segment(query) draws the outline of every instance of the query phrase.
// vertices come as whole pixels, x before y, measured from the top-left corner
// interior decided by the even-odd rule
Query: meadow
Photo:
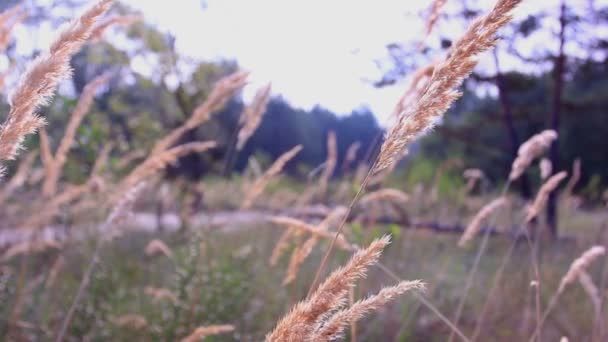
[[[214,140],[182,142],[187,133],[208,123],[247,82],[248,73],[239,70],[220,79],[181,124],[135,154],[117,154],[110,143],[99,150],[80,184],[66,182],[71,166],[69,157],[85,115],[90,111],[97,91],[107,85],[111,76],[102,73],[86,84],[66,123],[62,138],[55,142],[45,129],[46,119],[36,113],[51,103],[59,84],[70,76],[70,60],[86,44],[95,44],[110,26],[129,26],[141,17],[108,14],[112,0],[99,0],[63,29],[48,49],[32,60],[10,93],[10,108],[0,131],[0,160],[6,165],[0,185],[0,335],[8,341],[262,341],[326,341],[338,339],[361,341],[607,341],[608,263],[604,254],[608,241],[608,214],[605,199],[582,201],[580,162],[573,162],[571,170],[553,170],[546,156],[559,133],[540,129],[523,142],[503,179],[491,181],[482,169],[469,167],[456,158],[436,162],[407,150],[431,129],[462,93],[457,90],[476,65],[478,55],[493,48],[499,29],[508,23],[519,0],[498,0],[492,9],[475,20],[443,59],[417,72],[411,86],[395,106],[394,123],[389,126],[375,156],[352,166],[360,146],[352,143],[343,159],[338,157],[339,136],[330,131],[324,142],[328,157],[320,167],[307,171],[307,178],[292,177],[284,170],[304,146],[292,146],[274,160],[251,158],[243,172],[211,173],[197,180],[171,179],[162,173],[190,154],[207,155],[221,146]],[[261,88],[244,108],[227,151],[216,169],[227,169],[258,128],[270,99],[270,85]],[[8,40],[20,8],[0,12],[0,41]],[[553,237],[544,211],[555,193],[561,233]],[[533,199],[523,199],[512,186],[525,173],[533,180]],[[27,140],[37,135],[39,146],[32,148]]]

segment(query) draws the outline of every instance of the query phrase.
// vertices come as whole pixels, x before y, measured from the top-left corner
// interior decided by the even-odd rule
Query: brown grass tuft
[[[298,154],[302,149],[302,145],[298,145],[281,155],[264,173],[261,177],[256,180],[249,188],[244,195],[244,199],[241,205],[241,209],[249,209],[252,205],[254,201],[264,190],[270,181],[276,177],[282,171],[286,164]]]
[[[0,52],[5,51],[10,41],[11,36],[13,31],[15,27],[19,24],[26,18],[28,14],[23,10],[21,5],[16,5],[0,13]]]
[[[109,81],[109,75],[105,74],[97,77],[87,84],[84,88],[77,104],[71,115],[65,132],[59,144],[54,156],[50,156],[50,145],[48,140],[48,136],[43,139],[41,136],[41,147],[45,152],[43,160],[45,165],[46,174],[43,184],[43,195],[48,198],[56,194],[58,181],[61,175],[61,171],[67,159],[67,155],[73,144],[77,130],[85,116],[89,111],[96,93],[98,89]]]
[[[267,107],[267,105],[270,99],[271,84],[268,84],[257,92],[251,104],[245,107],[240,123],[241,127],[238,134],[237,144],[236,146],[237,150],[241,150],[245,145],[249,138],[253,135],[260,124]]]
[[[482,208],[473,219],[470,223],[465,230],[458,243],[459,247],[464,247],[478,234],[482,227],[483,222],[487,220],[494,212],[507,203],[507,198],[501,197],[494,200]]]
[[[477,56],[493,47],[496,41],[496,34],[499,29],[512,19],[510,13],[522,0],[499,0],[489,13],[475,20],[469,27],[465,33],[453,46],[448,57],[444,61],[437,64],[427,86],[426,90],[415,104],[398,115],[397,123],[391,127],[383,145],[375,167],[375,173],[395,163],[406,151],[408,145],[418,137],[431,129],[436,121],[461,94],[457,89],[465,78],[472,72],[477,63]]]
[[[171,250],[163,241],[157,239],[153,239],[155,240],[150,241],[145,248],[145,254],[149,257],[155,256],[158,255],[163,255],[169,258],[173,258],[173,254]]]
[[[545,182],[540,189],[532,205],[528,208],[525,221],[529,222],[537,216],[544,207],[550,195],[559,185],[567,176],[567,172],[561,172],[555,175],[554,175]]]
[[[70,75],[71,69],[69,64],[71,57],[80,49],[90,36],[97,21],[112,6],[113,0],[100,0],[65,28],[50,46],[49,51],[36,58],[28,67],[10,97],[11,108],[7,119],[0,129],[0,160],[14,159],[26,135],[31,134],[44,125],[45,121],[34,113],[37,108],[48,103],[54,93],[59,82]]]
[[[581,273],[585,271],[594,260],[602,256],[606,253],[605,247],[601,246],[594,246],[586,251],[578,258],[572,263],[568,271],[561,280],[557,293],[562,293],[567,286],[577,280]]]
[[[212,114],[222,109],[231,97],[246,84],[248,73],[240,71],[232,74],[223,78],[216,83],[211,93],[202,104],[197,107],[187,121],[181,126],[175,129],[155,144],[150,155],[152,156],[165,151],[177,143],[184,133],[196,128],[205,122],[209,120]]]
[[[425,284],[419,280],[413,281],[403,281],[394,286],[381,289],[378,293],[367,298],[356,302],[347,309],[343,309],[333,314],[325,321],[317,325],[315,331],[311,334],[310,341],[316,341],[320,342],[331,341],[338,339],[342,336],[343,332],[348,325],[360,319],[369,313],[379,309],[397,297],[409,291],[416,290],[424,290]]]
[[[181,340],[181,342],[196,342],[200,341],[209,336],[217,335],[219,334],[231,332],[235,330],[235,327],[232,325],[212,325],[210,326],[204,326],[196,328],[193,333]]]
[[[281,341],[308,341],[318,321],[329,312],[342,306],[349,289],[353,286],[355,281],[364,276],[367,269],[377,262],[383,250],[390,243],[390,238],[386,236],[372,242],[368,248],[356,252],[348,263],[335,271],[305,300],[299,303],[284,317],[278,323],[275,329],[267,335],[266,341],[270,342]]]
[[[533,136],[519,147],[517,158],[513,162],[511,171],[509,176],[509,180],[513,181],[519,178],[536,158],[540,156],[553,142],[558,136],[556,132],[552,130],[546,130]]]
[[[329,131],[327,138],[327,157],[319,180],[318,191],[319,195],[325,196],[327,188],[329,181],[333,175],[337,164],[338,155],[336,135],[334,131]]]
[[[148,286],[147,285],[144,289],[144,293],[148,296],[152,297],[155,302],[160,302],[166,300],[168,300],[173,303],[176,304],[178,301],[177,295],[176,295],[170,290],[166,288],[159,288]]]
[[[545,180],[552,175],[553,168],[550,160],[546,158],[542,158],[539,164],[541,178],[543,181]]]
[[[107,19],[100,23],[101,24],[96,25],[91,35],[91,40],[95,41],[102,40],[103,36],[110,26],[128,26],[134,23],[142,20],[142,15],[119,15]]]

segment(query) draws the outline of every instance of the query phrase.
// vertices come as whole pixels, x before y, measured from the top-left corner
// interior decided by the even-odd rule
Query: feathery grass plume
[[[138,314],[127,314],[119,316],[110,318],[110,321],[114,324],[120,327],[128,327],[137,330],[145,328],[148,326],[147,320],[142,316]]]
[[[429,80],[433,74],[437,62],[433,62],[417,69],[411,77],[407,89],[396,104],[390,117],[392,119],[397,119],[400,114],[412,106],[426,88]]]
[[[270,99],[271,87],[270,83],[259,90],[256,94],[251,104],[246,106],[240,120],[240,128],[238,133],[236,149],[239,151],[245,146],[245,144],[255,132],[260,124]]]
[[[565,188],[564,193],[570,196],[573,194],[573,191],[575,187],[579,181],[581,176],[581,167],[582,163],[580,158],[578,158],[574,161],[572,169],[572,175],[567,184]]]
[[[176,295],[170,290],[166,288],[155,288],[157,287],[146,286],[144,289],[144,293],[148,296],[152,297],[155,302],[160,302],[166,300],[168,300],[175,304],[175,303],[179,302],[178,301],[177,295]]]
[[[39,253],[45,251],[49,249],[58,249],[61,247],[59,243],[53,240],[41,240],[39,241],[26,241],[13,245],[6,250],[0,258],[1,261],[8,261],[16,256],[28,254],[34,254]]]
[[[319,342],[332,341],[341,338],[345,329],[351,322],[355,322],[371,312],[379,309],[397,297],[407,292],[414,290],[424,290],[425,284],[419,280],[413,281],[403,281],[394,286],[381,289],[378,293],[367,298],[356,302],[348,308],[344,309],[332,314],[326,321],[320,322],[308,340]]]
[[[432,31],[435,25],[438,20],[441,13],[441,11],[447,2],[447,0],[434,0],[431,6],[430,12],[426,22],[425,32],[425,36],[428,37]]]
[[[98,175],[102,172],[103,168],[107,166],[110,155],[115,145],[111,142],[103,145],[102,149],[99,153],[92,167],[90,174],[92,176]]]
[[[293,218],[281,216],[273,216],[268,219],[268,221],[277,225],[287,227],[290,229],[304,231],[313,235],[327,239],[334,239],[335,234],[319,228],[302,221]],[[353,247],[348,243],[341,234],[336,242],[339,247],[348,250],[352,250]]]
[[[118,161],[116,162],[116,166],[118,169],[122,169],[126,168],[130,164],[135,161],[140,160],[146,157],[147,155],[146,151],[138,149],[134,149],[129,151],[120,157]]]
[[[155,174],[169,165],[177,162],[179,158],[192,153],[202,153],[217,146],[216,142],[212,141],[207,141],[205,142],[197,142],[187,143],[156,154],[152,154],[143,162],[128,174],[120,183],[117,189],[119,193],[124,189],[129,188]]]
[[[550,313],[557,303],[560,296],[563,293],[567,286],[579,279],[581,274],[586,271],[586,270],[593,261],[606,254],[606,249],[602,246],[593,246],[582,254],[580,257],[574,260],[566,274],[562,278],[556,292],[552,296],[542,316],[535,332],[529,340],[531,342],[535,340],[540,333],[543,325]]]
[[[567,286],[577,280],[581,273],[585,271],[593,261],[606,253],[605,247],[601,246],[594,246],[586,251],[578,258],[572,263],[568,271],[561,280],[557,293],[562,293]]]
[[[361,146],[361,142],[357,141],[349,145],[344,158],[341,168],[345,171],[349,169],[354,161],[356,160],[357,156],[357,154]]]
[[[589,297],[593,305],[596,315],[601,312],[602,301],[600,292],[598,288],[593,281],[592,277],[585,271],[582,271],[578,277],[579,282]]]
[[[320,237],[317,235],[311,235],[302,245],[295,249],[289,263],[286,275],[283,281],[283,286],[287,285],[295,280],[299,271],[301,265],[310,254],[318,242]],[[340,206],[332,210],[324,220],[317,225],[316,229],[320,231],[328,231],[330,227],[339,223],[343,219],[347,212],[347,207]]]
[[[41,228],[55,217],[59,212],[62,206],[71,203],[86,193],[87,193],[98,188],[97,179],[90,179],[87,183],[79,185],[69,185],[64,191],[45,202],[43,206],[36,211],[35,215],[32,215],[20,226],[28,228]]]
[[[61,171],[67,159],[67,155],[74,142],[77,130],[85,116],[89,111],[93,102],[94,97],[97,90],[109,81],[110,75],[105,74],[95,78],[84,87],[82,93],[76,106],[72,112],[64,134],[57,148],[55,155],[50,159],[50,163],[47,168],[45,179],[43,183],[43,195],[48,198],[53,196],[57,190],[57,184],[61,175]],[[48,146],[48,138],[47,143]]]
[[[109,27],[114,26],[128,26],[143,19],[142,15],[119,15],[107,19],[100,23],[101,24],[96,25],[91,35],[91,41],[97,41],[102,39],[105,33]]]
[[[8,198],[18,189],[24,185],[35,161],[38,153],[34,151],[27,154],[19,164],[15,173],[11,178],[0,190],[0,204],[4,203],[4,201]]]
[[[0,129],[0,160],[14,159],[23,142],[25,136],[33,133],[45,123],[44,119],[35,114],[36,109],[48,103],[53,95],[58,84],[61,80],[69,77],[71,70],[69,63],[71,57],[82,47],[89,37],[97,20],[111,7],[113,0],[100,0],[75,20],[52,42],[48,52],[44,53],[31,62],[10,97],[11,108],[7,119]]]
[[[494,212],[507,203],[506,197],[501,197],[496,199],[489,203],[480,210],[470,223],[465,230],[458,243],[459,247],[464,247],[478,234],[482,227],[483,222],[487,220]]]
[[[318,321],[330,312],[342,306],[349,289],[357,279],[364,277],[368,268],[378,262],[380,256],[385,247],[390,243],[390,239],[387,235],[374,241],[365,249],[357,251],[346,265],[333,272],[307,299],[296,304],[288,314],[279,321],[276,327],[266,338],[266,342],[291,341],[308,341]]]
[[[10,41],[11,35],[15,27],[23,21],[27,16],[27,12],[23,10],[21,5],[16,5],[0,13],[0,53],[5,51]]]
[[[170,248],[162,241],[158,239],[154,239],[147,244],[144,251],[147,256],[150,257],[158,255],[164,255],[164,256],[169,258],[173,258],[173,254]]]
[[[544,207],[547,201],[549,196],[559,185],[567,176],[567,172],[563,171],[559,173],[554,175],[545,182],[541,187],[532,205],[527,209],[527,213],[525,221],[528,222],[535,218]]]
[[[209,336],[217,335],[219,334],[231,332],[235,330],[235,327],[232,325],[211,325],[209,326],[202,326],[195,329],[193,333],[181,340],[181,342],[196,342],[200,341]]]
[[[212,114],[222,109],[231,97],[246,84],[249,73],[240,71],[227,76],[218,81],[209,95],[203,103],[196,107],[192,114],[183,125],[178,127],[164,137],[155,144],[150,155],[155,155],[166,150],[177,143],[184,133],[196,128],[205,122],[209,120]]]
[[[533,136],[520,146],[518,150],[518,155],[512,164],[512,168],[508,180],[513,181],[519,178],[531,164],[535,158],[539,157],[558,137],[557,133],[553,130],[546,130]]]
[[[295,228],[287,228],[281,235],[274,247],[269,260],[269,264],[274,267],[278,262],[283,253],[287,250],[290,240],[292,236],[296,230]]]
[[[59,342],[63,341],[73,316],[86,288],[89,283],[96,265],[98,261],[100,252],[105,242],[109,241],[118,234],[118,229],[115,227],[122,222],[132,213],[133,207],[140,194],[145,188],[147,184],[144,182],[140,182],[125,192],[121,198],[112,209],[104,222],[99,229],[104,235],[97,239],[96,245],[92,256],[82,277],[78,288],[67,313],[64,318],[57,336],[56,341]]]
[[[319,182],[318,191],[321,196],[325,196],[327,189],[328,184],[335,170],[337,163],[338,156],[336,136],[335,132],[329,131],[327,138],[327,156],[323,170],[320,177]]]
[[[281,155],[264,173],[261,177],[256,180],[249,188],[244,195],[244,199],[241,205],[241,209],[249,209],[252,205],[254,201],[264,190],[270,181],[281,172],[286,164],[302,150],[302,145],[298,145]]]
[[[446,59],[436,65],[425,92],[414,105],[399,114],[396,124],[391,127],[382,147],[374,169],[375,173],[395,163],[406,151],[408,145],[418,137],[431,129],[436,121],[461,94],[456,88],[460,86],[462,82],[473,70],[477,63],[477,55],[493,47],[497,39],[496,34],[499,29],[512,19],[510,13],[522,0],[499,0],[488,14],[477,19],[471,24],[463,36],[455,43]]]
[[[546,158],[542,158],[539,164],[540,173],[541,177],[542,180],[546,180],[549,176],[551,176],[553,169],[552,164],[550,160]]]
[[[405,193],[397,189],[391,188],[384,188],[367,194],[360,199],[359,204],[364,206],[369,204],[375,202],[386,200],[399,204],[403,204],[409,202],[409,196]]]

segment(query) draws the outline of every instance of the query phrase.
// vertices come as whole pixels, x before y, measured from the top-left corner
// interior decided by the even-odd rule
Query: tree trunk
[[[552,129],[559,132],[563,88],[564,86],[565,56],[564,52],[566,21],[566,8],[565,1],[562,1],[559,20],[560,24],[559,41],[559,50],[554,62],[553,77],[553,86],[552,107],[550,124]],[[554,238],[557,237],[558,229],[557,194],[554,190],[549,196],[547,206],[547,223],[550,235]],[[559,136],[550,147],[550,157],[554,171],[558,170],[559,160]]]
[[[507,94],[507,89],[504,76],[501,72],[497,54],[498,53],[494,52],[494,59],[496,71],[496,85],[498,89],[498,95],[501,105],[503,113],[503,120],[507,130],[510,142],[511,154],[513,160],[517,157],[520,141],[514,124],[511,104],[508,99]],[[531,199],[531,191],[529,179],[525,172],[520,178],[519,184],[522,197],[526,199]]]

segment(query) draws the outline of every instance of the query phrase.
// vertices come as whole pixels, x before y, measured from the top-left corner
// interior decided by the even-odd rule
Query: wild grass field
[[[73,152],[81,134],[91,134],[83,120],[92,107],[97,93],[111,82],[112,74],[95,75],[83,88],[58,138],[46,131],[58,123],[38,113],[51,103],[61,82],[70,77],[71,61],[86,45],[98,44],[109,27],[128,27],[143,18],[111,11],[113,0],[95,1],[59,33],[48,49],[32,59],[11,90],[8,111],[0,130],[0,160],[5,166],[0,185],[0,335],[6,341],[333,341],[608,341],[608,263],[604,252],[608,242],[608,205],[597,182],[581,185],[581,163],[574,160],[568,170],[556,170],[546,157],[561,134],[554,129],[538,129],[520,144],[509,164],[509,171],[498,180],[454,157],[437,161],[415,152],[415,141],[431,131],[461,94],[460,86],[474,69],[479,55],[492,49],[520,0],[497,0],[493,8],[470,22],[468,28],[442,59],[417,71],[411,86],[395,107],[394,120],[365,161],[356,163],[359,144],[351,144],[344,156],[339,156],[340,136],[330,131],[322,140],[327,159],[318,167],[305,170],[306,177],[293,177],[286,170],[306,148],[301,145],[290,146],[275,158],[251,158],[241,173],[232,166],[259,127],[270,100],[271,85],[263,86],[242,111],[226,146],[213,140],[184,141],[192,131],[208,124],[247,83],[248,72],[236,71],[219,79],[179,126],[165,129],[157,139],[126,153],[116,153],[111,140],[93,152],[93,161]],[[192,154],[212,157],[219,148],[225,150],[201,179],[180,178],[164,173]],[[10,40],[12,30],[26,14],[16,6],[0,13],[0,42]],[[433,1],[428,21],[430,33],[446,1]],[[531,181],[532,198],[523,198],[516,188],[523,177]],[[550,206],[559,214],[559,235],[555,235],[555,217],[544,212]],[[138,133],[146,136],[144,123]]]

